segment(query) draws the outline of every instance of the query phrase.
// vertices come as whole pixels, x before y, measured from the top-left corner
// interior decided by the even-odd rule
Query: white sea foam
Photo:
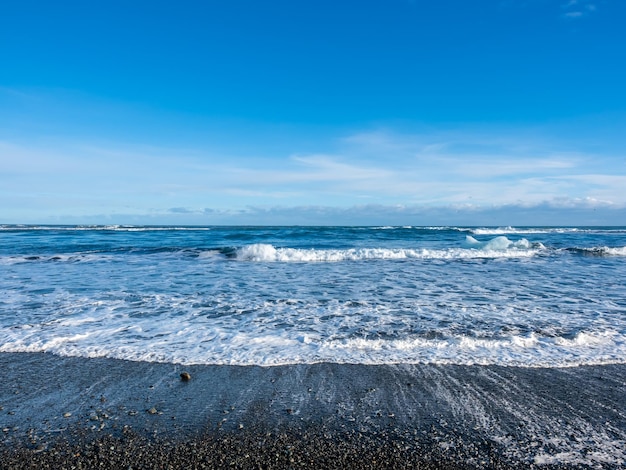
[[[622,363],[626,362],[626,337],[611,331],[596,334],[579,333],[574,340],[559,338],[542,337],[535,334],[525,336],[513,335],[507,338],[492,339],[459,336],[445,339],[429,340],[420,338],[393,340],[369,339],[365,338],[327,343],[322,347],[341,352],[335,356],[345,356],[345,362],[353,361],[368,364],[378,364],[387,362],[411,363],[460,364],[464,365],[483,364],[515,365],[536,367],[547,366],[573,366],[595,364]]]
[[[454,364],[466,365],[479,364],[513,365],[527,367],[562,367],[626,362],[626,336],[614,330],[580,332],[573,338],[544,336],[537,333],[496,337],[479,337],[460,335],[444,336],[433,339],[417,336],[385,339],[374,336],[346,337],[341,332],[351,323],[339,314],[333,323],[304,318],[300,328],[278,329],[263,314],[253,319],[234,316],[213,322],[198,320],[197,314],[160,314],[157,322],[152,314],[130,318],[111,305],[105,307],[93,304],[81,314],[45,323],[0,328],[0,352],[49,352],[63,355],[93,357],[104,356],[130,360],[167,362],[189,364],[273,365],[324,362],[374,364],[405,363]]]
[[[556,448],[564,448],[568,450],[554,453],[542,449],[534,456],[533,463],[539,466],[550,465],[559,467],[588,468],[622,468],[626,462],[626,442],[620,439],[615,439],[610,433],[589,429],[585,437],[581,436],[575,441],[551,443],[545,438],[545,444],[557,444]]]
[[[468,235],[467,240],[468,248],[431,249],[389,248],[363,248],[337,249],[309,249],[277,248],[269,244],[253,244],[242,247],[237,250],[237,259],[244,261],[271,262],[328,262],[376,260],[427,259],[446,259],[506,258],[533,257],[546,247],[540,244],[532,244],[526,239],[512,241],[505,237],[498,237],[486,242],[480,242]]]
[[[616,247],[612,248],[608,247],[604,247],[603,249],[607,254],[617,256],[626,256],[626,246],[622,247]]]

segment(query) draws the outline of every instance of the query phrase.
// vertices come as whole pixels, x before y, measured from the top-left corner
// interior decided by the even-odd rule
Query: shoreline
[[[44,353],[0,353],[3,381],[0,391],[0,468],[33,468],[58,463],[61,457],[87,468],[97,457],[105,469],[132,464],[132,468],[153,468],[157,461],[175,468],[204,464],[211,468],[233,465],[240,468],[370,468],[376,460],[378,467],[467,468],[572,468],[620,468],[626,461],[626,365],[581,366],[573,368],[527,368],[502,366],[307,364],[266,367],[254,366],[192,365],[134,362],[103,358],[61,357]],[[184,370],[192,376],[186,383],[179,376]]]

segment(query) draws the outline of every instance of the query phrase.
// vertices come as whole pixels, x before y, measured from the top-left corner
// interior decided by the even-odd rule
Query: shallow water
[[[626,362],[626,228],[302,227],[138,227],[130,226],[66,227],[1,226],[0,235],[0,352],[45,351],[68,355],[197,364],[249,364],[268,365],[322,362],[377,364],[389,363],[488,364],[555,367]]]

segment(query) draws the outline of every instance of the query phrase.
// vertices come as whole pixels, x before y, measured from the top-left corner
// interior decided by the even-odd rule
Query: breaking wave
[[[377,260],[428,259],[446,259],[509,258],[532,257],[546,248],[542,245],[523,239],[514,242],[505,237],[498,237],[487,242],[480,242],[468,235],[467,240],[467,248],[431,249],[423,248],[419,249],[405,248],[360,248],[338,249],[310,249],[278,248],[270,244],[254,244],[245,246],[236,250],[236,259],[246,261],[269,262],[327,262]]]

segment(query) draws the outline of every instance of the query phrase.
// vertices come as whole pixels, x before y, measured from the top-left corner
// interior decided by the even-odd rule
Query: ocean
[[[27,226],[1,225],[0,234],[0,352],[47,352],[62,356],[97,357],[180,364],[247,365],[266,366],[321,363],[358,364],[442,364],[541,367],[567,367],[626,363],[626,228],[608,227],[312,227]]]

